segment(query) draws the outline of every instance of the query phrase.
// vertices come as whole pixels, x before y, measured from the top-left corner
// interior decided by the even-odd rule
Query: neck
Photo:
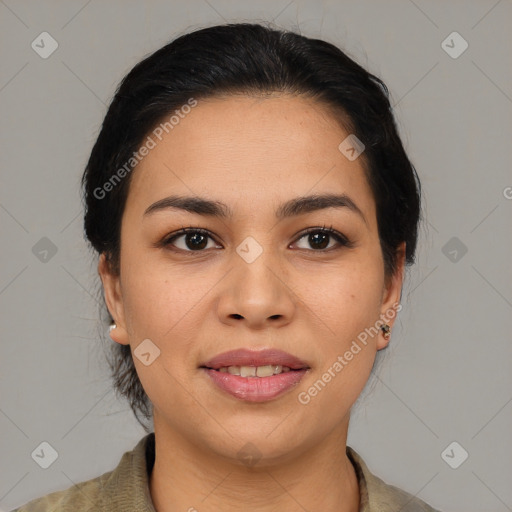
[[[238,461],[226,458],[193,444],[186,438],[157,420],[155,415],[155,463],[149,479],[151,497],[157,512],[172,512],[179,510],[191,512],[236,511],[281,512],[318,509],[319,497],[321,497],[322,512],[357,512],[359,508],[359,488],[355,471],[346,454],[346,438],[348,427],[348,416],[344,425],[332,431],[320,444],[310,447],[294,457],[278,463],[262,459],[252,466],[242,464]]]

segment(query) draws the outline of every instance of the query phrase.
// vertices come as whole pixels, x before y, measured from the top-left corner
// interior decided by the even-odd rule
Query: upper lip
[[[214,357],[201,365],[201,367],[205,367],[217,370],[222,367],[237,366],[254,366],[277,365],[285,366],[294,369],[308,369],[309,367],[305,362],[290,354],[277,349],[266,349],[257,351],[246,349],[238,349],[222,353]]]

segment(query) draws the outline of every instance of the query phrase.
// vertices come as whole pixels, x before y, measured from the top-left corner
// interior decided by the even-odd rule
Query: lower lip
[[[306,369],[291,371],[267,377],[243,377],[217,371],[212,369],[202,368],[209,376],[214,383],[222,390],[238,399],[253,402],[264,402],[278,397],[297,385],[306,373]]]

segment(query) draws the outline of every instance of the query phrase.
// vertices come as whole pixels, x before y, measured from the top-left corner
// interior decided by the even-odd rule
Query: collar
[[[149,487],[149,476],[153,468],[155,459],[155,433],[152,432],[141,439],[132,451],[124,453],[117,467],[111,472],[104,475],[105,480],[101,482],[103,488],[102,497],[102,512],[156,512],[151,497]],[[360,505],[359,512],[394,512],[399,505],[401,511],[415,510],[436,511],[425,504],[426,508],[413,508],[420,503],[415,498],[395,487],[387,484],[379,478],[372,474],[359,454],[352,447],[346,446],[346,453],[354,467],[359,486],[360,496]]]

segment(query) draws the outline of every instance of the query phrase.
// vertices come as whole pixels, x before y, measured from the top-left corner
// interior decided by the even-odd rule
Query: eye
[[[189,252],[203,252],[203,250],[208,249],[208,239],[215,241],[208,230],[200,228],[188,227],[181,230],[164,239],[159,246],[164,247],[172,246],[182,251]],[[352,247],[353,243],[348,240],[345,236],[333,229],[324,227],[315,227],[309,228],[299,236],[299,241],[307,237],[307,242],[313,247],[315,252],[325,252],[334,248],[327,243],[330,237],[335,240],[339,246],[346,247]],[[299,249],[308,249],[305,247],[299,247]],[[178,245],[177,241],[182,239]]]
[[[329,237],[335,239],[339,246],[352,247],[353,244],[343,235],[330,227],[331,228],[325,228],[325,226],[321,228],[317,227],[309,228],[299,237],[299,241],[305,238],[307,238],[306,242],[313,247],[316,247],[315,252],[320,252],[333,249],[329,246],[328,241]],[[300,247],[298,248],[302,249],[305,247]]]
[[[186,252],[201,252],[202,250],[207,248],[208,238],[213,239],[207,230],[199,228],[185,228],[162,241],[162,246],[167,246],[172,245]],[[179,239],[183,239],[180,247],[175,241]]]

